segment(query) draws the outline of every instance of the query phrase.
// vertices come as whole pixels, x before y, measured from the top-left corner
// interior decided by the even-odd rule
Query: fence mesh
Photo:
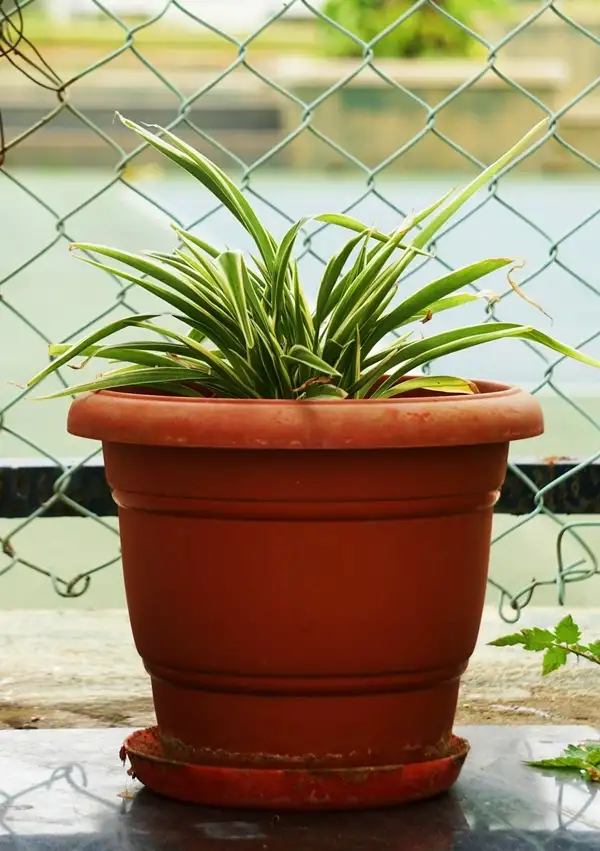
[[[528,166],[520,161],[490,187],[466,213],[435,240],[435,257],[417,269],[417,276],[457,265],[452,239],[471,243],[473,221],[485,221],[489,208],[525,242],[536,239],[535,262],[521,274],[522,290],[536,296],[536,283],[550,274],[563,285],[560,315],[581,296],[586,319],[567,326],[568,342],[591,352],[600,333],[597,264],[579,255],[598,249],[593,234],[600,206],[581,191],[599,176],[593,145],[600,140],[600,76],[600,17],[576,16],[568,2],[519,3],[493,27],[454,18],[441,0],[399,4],[399,16],[367,43],[325,14],[323,3],[294,0],[273,3],[250,34],[239,35],[236,18],[253,4],[230,2],[227,22],[211,14],[217,4],[178,0],[139,4],[145,11],[131,18],[134,3],[82,0],[57,23],[48,24],[42,0],[0,1],[0,80],[6,93],[0,125],[0,170],[3,242],[0,246],[0,316],[3,357],[12,373],[6,379],[23,378],[23,361],[35,371],[47,343],[73,340],[101,321],[141,309],[129,285],[109,276],[82,292],[78,281],[64,287],[59,305],[52,289],[67,243],[83,237],[98,240],[98,227],[114,237],[110,223],[119,216],[118,235],[136,240],[138,205],[187,228],[220,227],[220,207],[199,204],[186,212],[176,198],[157,190],[145,145],[132,148],[106,116],[102,85],[127,92],[130,105],[149,121],[168,113],[164,125],[184,135],[236,174],[240,184],[265,213],[284,226],[299,215],[274,178],[261,180],[271,167],[318,167],[321,162],[334,174],[352,174],[351,193],[339,190],[344,212],[356,211],[367,203],[384,217],[406,215],[386,177],[392,170],[418,161],[419,151],[428,145],[427,156],[441,157],[447,170],[481,170],[494,150],[494,129],[550,118],[532,161],[570,176],[572,190],[555,202],[541,193],[541,206],[557,204],[550,221],[522,194],[511,192],[510,171]],[[46,576],[59,596],[75,598],[93,589],[93,576],[119,564],[118,536],[114,524],[86,510],[69,496],[70,472],[99,454],[97,448],[75,463],[63,460],[64,450],[51,433],[48,409],[25,409],[26,391],[13,386],[0,397],[1,456],[41,456],[62,471],[52,498],[25,519],[3,523],[0,577],[16,571],[33,571]],[[564,601],[566,586],[598,574],[597,557],[587,535],[598,523],[555,515],[545,507],[544,497],[561,479],[540,490],[528,479],[537,506],[531,514],[505,523],[496,530],[495,548],[533,523],[555,544],[556,563],[544,578],[510,589],[493,573],[490,583],[497,591],[501,616],[515,621],[541,585],[555,585],[559,603]],[[477,58],[443,66],[425,63],[393,65],[378,49],[388,35],[426,11],[463,30],[478,49]],[[111,539],[98,560],[94,545],[86,545],[75,575],[64,575],[44,546],[27,544],[32,528],[43,539],[44,516],[56,501],[64,501]],[[600,459],[600,419],[563,378],[564,361],[521,342],[535,363],[533,392],[546,394],[566,407],[570,424],[586,423],[585,465]],[[408,138],[381,140],[376,121],[362,130],[368,141],[360,147],[360,129],[339,108],[361,98],[357,83],[368,74],[372,84],[367,97],[396,94],[410,131]],[[517,64],[524,35],[547,32],[555,36],[573,35],[568,66],[587,51],[593,60],[581,76],[543,59],[526,72]],[[347,38],[361,55],[338,61],[318,53],[315,43],[328,26]],[[306,231],[301,257],[314,267],[324,260],[323,227]],[[44,163],[45,145],[59,147],[59,178],[53,181],[30,165]],[[462,131],[460,110],[452,123],[453,108],[472,103],[484,113],[466,136]],[[489,321],[514,317],[515,294],[508,287]],[[219,113],[222,84],[232,80],[237,118]],[[312,86],[310,72],[294,83],[293,72],[301,39],[305,67],[317,69],[320,83]],[[103,168],[83,179],[79,170],[84,157],[102,160]],[[433,98],[422,94],[433,69],[444,79]],[[493,125],[495,90],[518,98],[507,105],[497,99],[501,122]],[[144,74],[145,101],[134,92],[139,75]],[[276,102],[285,119],[275,121],[266,113]],[[123,215],[124,193],[139,204]],[[53,30],[62,46],[60,52],[47,33]],[[204,50],[216,58],[211,62],[198,61]],[[467,100],[483,89],[484,102]],[[309,137],[321,153],[302,145]]]

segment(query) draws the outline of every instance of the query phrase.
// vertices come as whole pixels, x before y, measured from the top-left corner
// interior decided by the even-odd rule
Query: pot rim
[[[118,390],[103,390],[79,396],[70,406],[67,431],[78,436],[110,442],[150,446],[253,450],[348,450],[471,445],[506,442],[540,435],[543,430],[543,417],[539,403],[522,388],[497,382],[478,380],[479,393],[471,395],[434,394],[408,395],[390,399],[333,400],[324,399],[302,400],[205,398],[165,396]]]

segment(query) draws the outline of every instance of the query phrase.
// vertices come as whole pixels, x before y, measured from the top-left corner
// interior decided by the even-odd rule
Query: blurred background
[[[36,403],[19,387],[46,362],[48,342],[70,341],[109,319],[151,307],[150,298],[68,256],[69,240],[100,242],[133,250],[174,248],[169,222],[181,223],[218,245],[248,247],[237,226],[190,177],[178,174],[115,121],[115,110],[134,120],[169,126],[237,178],[276,237],[302,215],[343,210],[384,230],[476,174],[543,117],[551,119],[537,149],[479,195],[435,242],[436,258],[423,263],[404,281],[402,295],[443,271],[486,256],[508,255],[525,261],[515,278],[551,319],[517,297],[501,272],[484,283],[501,297],[491,318],[478,303],[463,312],[462,322],[500,319],[530,323],[600,359],[600,3],[588,0],[200,0],[0,0],[0,222],[0,456],[5,467],[34,463],[63,468],[97,457],[98,447],[65,434],[66,402]],[[76,517],[48,519],[42,502],[28,519],[0,518],[0,607],[123,606],[116,523],[81,509]],[[519,383],[538,394],[547,416],[547,434],[533,442],[513,445],[512,457],[595,459],[600,453],[600,374],[518,341],[452,356],[433,370]],[[529,518],[496,517],[489,602],[508,609],[535,576],[537,605],[556,601],[557,531],[582,518],[554,516],[542,509]],[[599,599],[596,555],[600,550],[600,530],[593,523],[561,537],[558,562],[587,580],[568,585],[568,602],[587,606]],[[331,227],[308,227],[300,251],[304,286],[313,294],[325,259],[343,237]],[[47,393],[82,376],[65,369],[42,386]],[[67,584],[81,574],[93,577],[82,597],[83,583]],[[441,314],[432,333],[457,320]],[[517,608],[532,599],[527,590],[516,601]],[[70,499],[67,485],[55,498]]]

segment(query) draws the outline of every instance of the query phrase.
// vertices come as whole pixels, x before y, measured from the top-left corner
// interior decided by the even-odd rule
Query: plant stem
[[[594,663],[600,665],[600,658],[592,654],[582,650],[574,649],[574,646],[566,644],[555,643],[553,646],[563,649],[568,652],[578,657]]]

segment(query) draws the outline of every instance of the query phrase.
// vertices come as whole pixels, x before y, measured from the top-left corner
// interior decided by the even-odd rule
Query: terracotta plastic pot
[[[389,767],[444,758],[449,752],[460,678],[475,647],[485,595],[493,508],[505,475],[509,441],[541,434],[544,425],[538,403],[521,389],[479,381],[480,395],[401,397],[395,400],[315,401],[196,399],[106,391],[78,398],[70,408],[69,432],[103,441],[107,477],[119,509],[126,593],[135,643],[150,675],[162,748],[167,758],[200,765],[255,769],[323,770]]]

